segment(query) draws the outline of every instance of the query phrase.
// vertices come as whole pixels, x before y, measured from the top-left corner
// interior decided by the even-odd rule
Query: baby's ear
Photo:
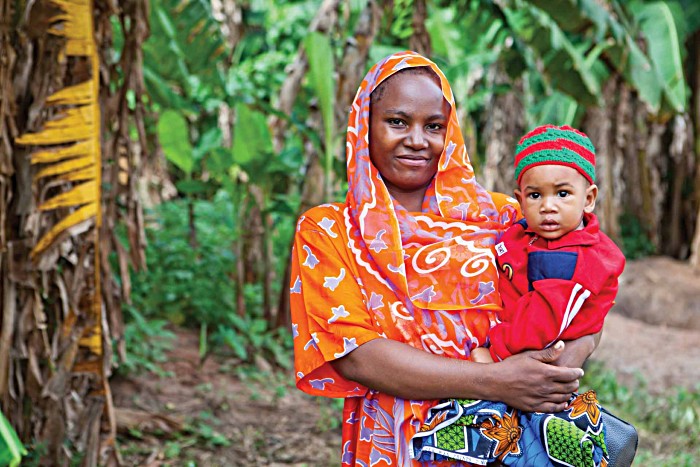
[[[520,205],[522,206],[522,193],[519,188],[516,188],[514,191],[514,196]]]
[[[598,188],[596,184],[592,184],[587,187],[586,192],[586,203],[584,207],[584,212],[588,213],[592,213],[595,207],[596,200],[598,195]]]

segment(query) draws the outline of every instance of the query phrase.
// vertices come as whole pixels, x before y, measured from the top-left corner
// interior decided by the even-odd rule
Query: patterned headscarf
[[[499,211],[489,193],[476,182],[460,130],[452,91],[444,75],[433,62],[414,52],[407,51],[394,54],[377,63],[366,75],[355,98],[349,118],[346,145],[349,189],[347,199],[354,231],[350,246],[360,262],[370,266],[378,280],[388,285],[406,305],[431,310],[457,310],[469,308],[495,308],[501,304],[497,292],[497,269],[491,248],[504,229],[513,221],[516,211],[509,206]],[[369,135],[370,94],[385,80],[399,71],[411,67],[428,67],[439,77],[443,94],[450,107],[444,147],[436,174],[426,193],[421,214],[410,213],[392,199],[377,169],[369,158]]]

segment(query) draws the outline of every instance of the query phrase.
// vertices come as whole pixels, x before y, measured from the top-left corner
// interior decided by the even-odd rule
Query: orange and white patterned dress
[[[458,123],[453,95],[444,75],[434,63],[413,52],[401,52],[385,58],[369,71],[357,93],[349,118],[346,149],[349,190],[345,203],[324,204],[307,211],[298,221],[292,261],[291,303],[297,386],[307,394],[344,398],[342,465],[423,465],[410,460],[408,443],[436,401],[409,401],[369,389],[340,376],[328,362],[342,357],[373,338],[392,339],[443,357],[467,359],[472,349],[483,344],[501,303],[498,293],[498,273],[492,247],[517,214],[512,199],[485,191],[475,180]],[[392,199],[369,157],[368,137],[370,94],[382,81],[403,68],[429,66],[440,78],[443,94],[451,108],[445,142],[437,173],[424,198],[422,212],[408,212]]]

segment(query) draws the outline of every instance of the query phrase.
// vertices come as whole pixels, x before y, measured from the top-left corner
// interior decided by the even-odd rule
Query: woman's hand
[[[530,351],[512,356],[494,366],[496,380],[501,382],[493,387],[493,393],[485,398],[502,401],[511,406],[529,412],[557,412],[565,409],[572,393],[579,389],[579,378],[583,376],[583,371],[579,368],[558,367],[552,364],[561,358],[565,349],[565,342],[559,341],[553,346],[540,351]]]

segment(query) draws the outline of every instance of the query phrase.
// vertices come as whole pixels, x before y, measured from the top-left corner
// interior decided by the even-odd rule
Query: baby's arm
[[[491,356],[490,352],[488,348],[482,347],[478,347],[473,349],[471,353],[471,361],[479,363],[491,363],[494,361]]]
[[[510,317],[490,329],[489,334],[491,345],[490,350],[492,355],[505,360],[510,355],[533,349],[540,349],[552,344],[558,340],[573,340],[586,335],[596,334],[601,330],[605,316],[610,306],[600,306],[599,298],[572,280],[556,279],[543,279],[533,282],[534,290],[520,297]]]

